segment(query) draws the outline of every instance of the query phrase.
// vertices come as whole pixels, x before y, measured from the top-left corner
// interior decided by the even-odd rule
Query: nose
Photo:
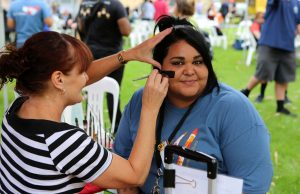
[[[194,65],[190,63],[189,63],[185,65],[184,74],[187,75],[193,75],[195,72]]]

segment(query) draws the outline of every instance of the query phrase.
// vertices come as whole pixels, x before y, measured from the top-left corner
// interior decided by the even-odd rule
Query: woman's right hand
[[[169,34],[171,33],[173,28],[171,27],[166,29],[152,37],[144,41],[140,44],[132,48],[125,51],[124,52],[124,56],[123,56],[125,61],[134,60],[135,60],[151,64],[155,67],[161,69],[161,64],[154,60],[153,57],[153,50],[155,46]]]
[[[149,76],[144,89],[142,101],[143,105],[143,108],[146,108],[146,110],[151,110],[156,111],[158,112],[163,101],[166,96],[168,89],[169,84],[168,83],[168,78],[163,76],[159,73],[157,69],[154,69]]]

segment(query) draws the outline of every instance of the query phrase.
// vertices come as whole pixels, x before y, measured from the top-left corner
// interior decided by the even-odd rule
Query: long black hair
[[[203,58],[204,63],[208,70],[208,78],[206,87],[201,95],[203,96],[209,93],[216,87],[217,87],[219,91],[219,86],[216,75],[213,69],[210,53],[209,46],[206,41],[204,35],[193,26],[190,22],[185,19],[176,18],[171,16],[161,16],[158,20],[156,25],[154,29],[154,34],[158,28],[160,32],[169,27],[173,27],[173,31],[168,35],[158,44],[156,46],[153,51],[153,58],[157,61],[162,64],[164,59],[168,53],[169,47],[180,40],[184,40],[199,52]]]

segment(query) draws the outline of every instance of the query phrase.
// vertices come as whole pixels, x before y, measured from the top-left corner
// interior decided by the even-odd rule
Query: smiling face
[[[183,108],[189,106],[193,102],[201,95],[205,88],[207,84],[208,76],[208,70],[206,66],[200,53],[193,47],[183,40],[180,40],[170,46],[167,54],[163,61],[162,69],[164,70],[175,71],[175,77],[169,80],[169,85],[168,98],[175,106]]]

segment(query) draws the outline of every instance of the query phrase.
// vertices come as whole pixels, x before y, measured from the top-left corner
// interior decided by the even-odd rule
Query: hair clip
[[[158,69],[159,73],[163,75],[164,76],[165,76],[169,78],[174,78],[175,76],[175,71],[166,71]],[[150,76],[148,75],[146,76],[145,76],[132,80],[133,81],[137,81],[148,78]]]

